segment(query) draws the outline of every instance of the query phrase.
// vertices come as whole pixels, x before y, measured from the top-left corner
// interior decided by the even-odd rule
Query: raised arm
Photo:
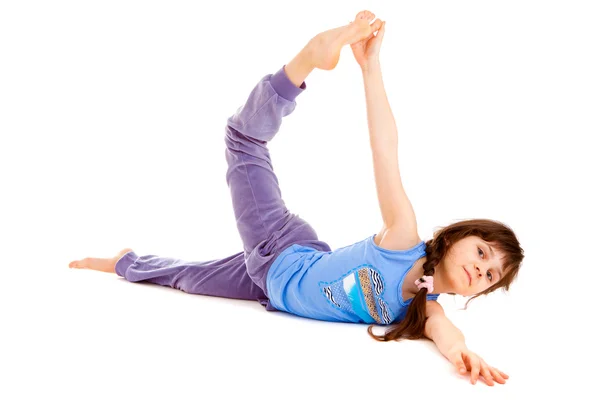
[[[393,238],[400,247],[409,247],[418,241],[418,236],[416,219],[412,205],[404,189],[400,175],[398,159],[398,136],[396,124],[387,97],[383,82],[381,67],[378,59],[371,61],[361,69],[363,77],[365,91],[368,123],[374,170],[378,199],[385,229],[394,232]]]
[[[379,61],[379,54],[385,32],[385,22],[377,19],[371,23],[373,34],[365,39],[351,45],[354,56],[361,69],[365,88],[367,114],[377,193],[384,226],[374,241],[382,247],[394,250],[402,250],[413,246],[419,242],[416,220],[412,206],[404,190],[400,175],[398,159],[398,136],[396,124],[387,97],[383,82],[382,72]],[[362,16],[370,21],[376,16],[369,11],[364,11]]]

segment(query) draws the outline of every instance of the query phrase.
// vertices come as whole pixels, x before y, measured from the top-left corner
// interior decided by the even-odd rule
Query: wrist
[[[367,74],[371,72],[376,71],[380,69],[380,66],[379,59],[375,59],[371,61],[369,61],[363,65],[361,65],[361,71],[362,69],[363,74]]]
[[[448,359],[450,355],[451,355],[456,352],[461,352],[465,350],[466,350],[466,345],[464,340],[459,340],[449,346],[448,347],[444,353],[444,354]]]

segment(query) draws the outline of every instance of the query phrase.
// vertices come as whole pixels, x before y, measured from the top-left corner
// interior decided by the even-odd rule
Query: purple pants
[[[188,261],[151,255],[139,256],[132,252],[126,254],[116,263],[116,273],[131,282],[148,282],[179,289],[187,293],[217,296],[238,299],[257,300],[269,310],[275,310],[269,303],[266,287],[266,277],[270,266],[284,249],[293,244],[308,246],[321,251],[332,251],[328,244],[319,240],[313,228],[297,215],[290,213],[282,199],[277,177],[274,172],[267,145],[278,131],[284,116],[288,115],[295,109],[297,96],[307,88],[304,81],[299,89],[290,81],[283,67],[275,73],[267,75],[260,80],[250,94],[245,104],[232,116],[228,118],[225,134],[227,168],[226,179],[229,186],[237,225],[244,247],[243,251],[222,259],[207,261]]]

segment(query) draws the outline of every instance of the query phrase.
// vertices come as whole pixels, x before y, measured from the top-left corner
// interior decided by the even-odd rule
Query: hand
[[[469,369],[471,376],[471,383],[475,384],[477,381],[480,374],[488,385],[489,386],[493,386],[495,381],[499,383],[504,384],[509,377],[508,375],[494,368],[487,365],[478,355],[467,349],[465,345],[462,343],[450,349],[447,356],[448,360],[456,366],[460,374],[467,374]]]
[[[371,63],[375,61],[379,61],[379,54],[385,31],[385,23],[378,19],[372,25],[376,27],[376,31],[367,38],[352,44],[351,47],[355,58],[359,65],[363,70]],[[375,36],[375,32],[378,34]]]

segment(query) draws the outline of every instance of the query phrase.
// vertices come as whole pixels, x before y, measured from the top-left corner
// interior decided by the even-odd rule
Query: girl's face
[[[486,242],[477,236],[468,236],[458,241],[451,246],[444,259],[442,273],[446,281],[450,291],[463,296],[470,296],[482,292],[500,280],[502,276],[502,256],[492,243]]]

